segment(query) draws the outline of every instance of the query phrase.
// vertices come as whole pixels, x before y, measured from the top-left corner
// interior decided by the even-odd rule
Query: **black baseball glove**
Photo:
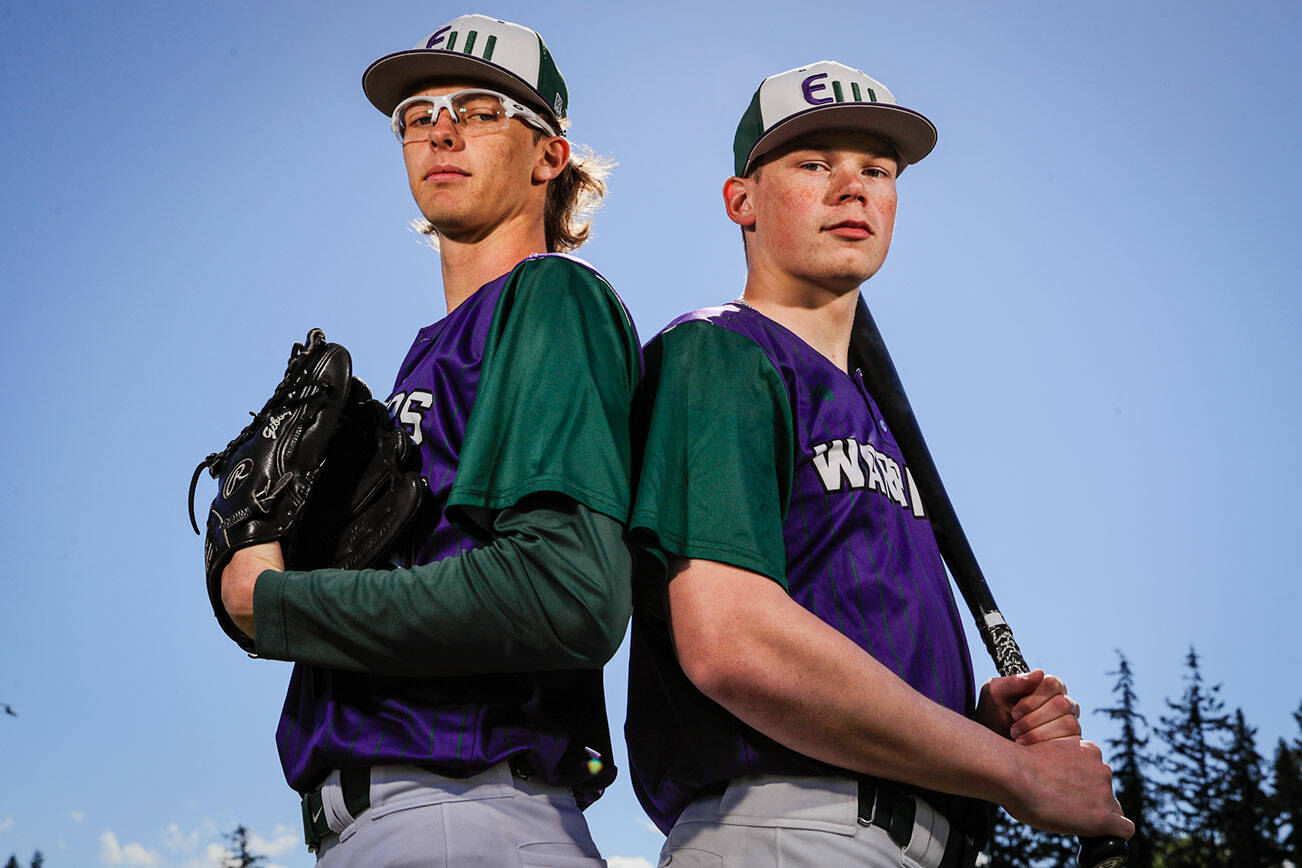
[[[372,398],[366,384],[353,377],[345,407],[303,515],[300,532],[284,545],[287,565],[295,569],[337,568],[360,569],[387,566],[390,553],[412,522],[428,489],[419,474],[420,455],[410,436],[394,424],[384,404]]]
[[[351,375],[351,359],[344,346],[326,341],[323,331],[313,328],[303,343],[294,343],[283,379],[254,419],[222,451],[208,456],[195,469],[189,492],[190,519],[199,534],[192,504],[198,479],[205,467],[220,484],[206,521],[205,570],[210,603],[223,631],[250,654],[254,643],[230,618],[221,599],[221,573],[236,550],[263,542],[280,541],[287,568],[300,569],[327,567],[361,568],[381,565],[392,546],[414,517],[426,488],[418,473],[419,456],[409,437],[392,423],[383,405],[373,399],[364,383]]]

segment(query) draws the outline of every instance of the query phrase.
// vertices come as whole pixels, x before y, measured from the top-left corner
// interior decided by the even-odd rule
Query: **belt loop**
[[[912,795],[901,792],[882,781],[862,777],[858,781],[859,799],[859,824],[864,825],[875,825],[885,830],[896,844],[902,848],[907,848],[912,838],[916,811],[916,801]]]
[[[976,815],[974,811],[988,812],[988,807],[968,808],[969,801],[940,794],[933,800],[930,795],[921,797],[875,778],[862,777],[856,779],[858,787],[858,824],[865,826],[874,825],[884,829],[899,847],[907,848],[912,838],[919,798],[923,798],[933,810],[948,821],[949,830],[939,868],[972,868],[989,840],[986,816]],[[988,833],[970,831],[974,821]]]
[[[305,843],[309,852],[317,854],[321,841],[333,833],[326,815],[321,787],[301,796],[301,804]],[[346,810],[355,821],[370,805],[370,767],[344,769],[338,772],[339,786]]]

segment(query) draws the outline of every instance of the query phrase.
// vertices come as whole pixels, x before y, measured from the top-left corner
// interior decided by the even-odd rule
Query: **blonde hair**
[[[570,252],[590,240],[592,217],[600,207],[607,192],[606,180],[616,162],[608,158],[595,155],[588,146],[576,144],[571,146],[571,154],[569,162],[557,177],[548,182],[543,215],[545,240],[548,252]],[[422,218],[411,221],[414,230],[426,236],[430,246],[438,250],[438,231],[429,221]],[[539,141],[545,134],[535,129],[534,134],[535,142]]]
[[[548,252],[567,252],[578,248],[590,238],[592,218],[600,207],[608,190],[606,181],[615,162],[611,159],[597,156],[587,146],[577,145],[572,148],[571,160],[558,177],[549,182],[544,210],[544,226]]]

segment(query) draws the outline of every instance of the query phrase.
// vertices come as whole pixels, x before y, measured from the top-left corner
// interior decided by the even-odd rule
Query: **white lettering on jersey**
[[[402,429],[407,432],[418,447],[423,441],[423,412],[433,406],[433,394],[427,390],[414,390],[409,394],[400,392],[392,396],[387,403],[388,411]]]
[[[899,506],[910,509],[917,518],[925,517],[916,485],[910,473],[893,458],[867,443],[860,443],[854,438],[844,438],[813,445],[812,463],[826,492],[865,489],[881,493]]]
[[[925,513],[919,491],[910,470],[906,467],[905,472],[908,486],[909,496],[912,506],[912,512],[915,518],[925,518]]]
[[[851,490],[864,487],[864,473],[858,462],[858,445],[854,438],[845,440],[836,440],[814,446],[813,463],[821,479],[824,489],[829,492],[841,490],[843,478],[848,480]],[[850,447],[847,455],[847,443]]]
[[[878,453],[870,444],[864,443],[861,447],[861,453],[867,472],[867,490],[885,493],[885,485],[878,464]]]
[[[888,496],[900,506],[907,506],[900,465],[887,455],[878,452],[878,461],[882,468],[886,484]]]

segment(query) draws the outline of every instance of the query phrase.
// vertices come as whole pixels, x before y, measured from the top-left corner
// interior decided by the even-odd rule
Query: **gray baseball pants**
[[[938,868],[949,836],[949,822],[921,799],[917,800],[913,833],[906,847],[898,846],[884,829],[861,822],[858,816],[858,786],[851,779],[755,775],[734,780],[723,795],[703,798],[689,805],[670,832],[659,861],[660,868],[861,868]]]
[[[382,766],[371,768],[370,806],[354,818],[347,810],[336,771],[322,787],[322,806],[332,833],[321,842],[317,864],[321,868],[444,868],[516,868],[606,868],[570,790],[515,776],[505,761],[472,778],[455,779],[413,766]]]

